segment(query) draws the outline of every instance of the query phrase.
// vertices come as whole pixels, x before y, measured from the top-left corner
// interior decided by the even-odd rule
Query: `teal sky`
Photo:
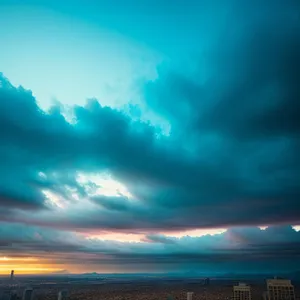
[[[57,100],[66,104],[84,104],[87,98],[100,98],[105,105],[117,105],[120,100],[120,96],[125,94],[129,100],[132,95],[132,87],[140,76],[144,76],[148,78],[155,76],[155,68],[161,56],[150,48],[100,24],[90,22],[88,18],[72,17],[65,13],[41,6],[8,5],[1,8],[0,31],[2,42],[0,64],[4,73],[16,84],[20,84],[33,90],[42,106],[48,107],[52,100]]]
[[[125,1],[103,1],[25,1],[9,1],[1,0],[0,25],[1,42],[0,63],[3,72],[14,84],[21,84],[33,90],[42,106],[47,107],[54,98],[66,104],[83,104],[86,98],[100,98],[102,103],[113,106],[123,104],[136,96],[134,92],[137,81],[144,77],[148,79],[155,78],[157,65],[172,61],[173,67],[194,68],[192,61],[196,55],[206,51],[207,46],[220,29],[220,23],[230,8],[222,5],[215,11],[209,1],[189,1],[189,6],[178,0],[171,6],[162,1]]]

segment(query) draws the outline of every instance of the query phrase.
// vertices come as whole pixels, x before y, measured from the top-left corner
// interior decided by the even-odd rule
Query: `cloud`
[[[124,211],[128,210],[129,208],[129,206],[128,199],[123,197],[118,197],[114,196],[110,197],[111,196],[97,196],[91,199],[98,204],[109,210]]]
[[[64,231],[58,231],[50,229],[42,229],[38,227],[30,226],[24,226],[23,224],[13,223],[9,223],[1,222],[0,234],[1,246],[1,252],[4,252],[10,255],[14,253],[23,253],[23,254],[32,252],[33,253],[37,252],[50,251],[61,251],[65,252],[74,249],[78,250],[80,245],[77,243],[81,240],[77,237],[76,239],[76,234]]]
[[[147,103],[157,112],[164,116],[173,123],[173,128],[192,131],[197,134],[210,133],[240,140],[263,139],[284,136],[292,137],[299,133],[299,92],[298,83],[300,38],[299,37],[299,4],[295,1],[288,1],[284,3],[267,1],[261,2],[253,1],[249,4],[244,1],[230,1],[227,26],[220,28],[220,36],[216,38],[208,53],[202,51],[198,61],[194,62],[197,70],[188,74],[180,71],[168,72],[161,70],[160,77],[156,82],[148,84],[146,89]]]
[[[7,223],[1,223],[0,239],[4,242],[0,244],[0,254],[10,257],[20,257],[20,253],[25,257],[39,258],[36,261],[32,260],[32,264],[39,264],[43,261],[49,263],[64,265],[81,264],[83,260],[87,266],[93,265],[94,271],[106,265],[115,266],[119,264],[124,267],[131,264],[133,269],[138,270],[140,264],[152,264],[157,271],[161,265],[168,265],[175,270],[180,270],[185,267],[191,268],[194,263],[196,268],[202,266],[205,270],[214,269],[220,266],[220,271],[228,271],[229,264],[234,269],[244,269],[250,261],[257,261],[257,270],[263,270],[266,265],[271,268],[276,259],[278,269],[299,269],[300,257],[299,249],[300,233],[288,226],[277,226],[262,230],[254,227],[230,229],[222,234],[193,237],[186,236],[181,238],[175,238],[170,236],[158,235],[147,236],[143,242],[119,242],[111,240],[105,240],[86,238],[79,234],[46,229],[31,226],[26,228],[21,225],[14,225]],[[13,244],[13,249],[8,246]]]
[[[262,3],[255,1],[247,4],[233,1],[229,7],[227,27],[221,29],[214,42],[209,43],[205,59],[199,53],[199,61],[194,61],[193,72],[184,68],[180,70],[162,64],[157,80],[144,83],[141,89],[146,108],[167,121],[171,129],[168,135],[158,126],[134,118],[122,111],[103,106],[96,100],[88,100],[85,106],[74,106],[71,110],[72,122],[68,122],[63,105],[56,105],[46,112],[40,109],[33,94],[21,87],[14,87],[2,74],[0,80],[0,212],[1,220],[54,228],[82,231],[112,229],[122,231],[149,233],[148,241],[165,241],[164,237],[152,235],[153,231],[164,231],[219,227],[272,224],[299,224],[300,169],[299,110],[300,21],[295,0],[281,3],[266,2]],[[96,181],[84,182],[80,181],[80,174],[98,174],[108,173],[115,180],[125,185],[129,194],[105,195],[90,192],[101,189]]]
[[[153,235],[147,235],[145,241],[148,242],[158,243],[167,244],[172,244],[176,243],[176,240],[172,238],[167,237],[163,235],[155,234],[151,234]]]

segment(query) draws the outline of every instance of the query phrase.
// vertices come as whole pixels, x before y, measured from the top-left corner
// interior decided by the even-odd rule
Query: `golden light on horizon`
[[[61,268],[56,268],[49,264],[36,264],[32,265],[28,263],[30,261],[24,261],[24,263],[17,263],[19,264],[12,263],[6,264],[0,263],[0,275],[2,275],[9,274],[11,270],[14,270],[16,274],[22,274],[20,275],[27,274],[42,274],[53,273],[61,271]]]
[[[0,257],[0,261],[16,261],[25,262],[32,261],[30,262],[34,261],[38,261],[38,259],[37,258],[29,257],[12,257],[2,256],[4,257]]]
[[[1,257],[0,258],[0,274],[2,275],[9,274],[11,270],[16,270],[14,271],[18,274],[40,274],[51,273],[56,272],[61,270],[62,269],[56,267],[56,268],[51,264],[42,262],[39,258],[35,257],[15,257],[3,256]]]
[[[14,270],[16,274],[24,275],[37,274],[42,274],[53,273],[61,271],[61,269],[49,268],[44,267],[18,266],[12,265],[8,266],[4,266],[4,267],[0,265],[0,275],[10,274],[11,270]]]

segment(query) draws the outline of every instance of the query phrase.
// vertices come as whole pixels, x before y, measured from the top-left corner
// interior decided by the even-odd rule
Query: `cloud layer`
[[[1,251],[3,255],[7,255],[11,258],[26,259],[30,257],[39,257],[36,261],[32,259],[31,264],[52,263],[55,267],[60,266],[79,267],[84,260],[86,268],[97,270],[119,267],[120,271],[128,270],[142,272],[147,264],[152,269],[158,271],[168,270],[177,271],[187,271],[191,270],[198,271],[227,272],[230,265],[230,271],[253,271],[248,262],[256,262],[255,271],[296,270],[299,266],[299,254],[300,233],[288,226],[270,227],[264,230],[254,227],[230,229],[223,233],[214,235],[207,235],[200,237],[193,237],[187,236],[180,238],[156,234],[145,236],[144,241],[136,242],[119,242],[111,240],[102,240],[95,238],[86,238],[82,235],[68,232],[29,226],[25,228],[21,225],[5,223],[1,223]]]

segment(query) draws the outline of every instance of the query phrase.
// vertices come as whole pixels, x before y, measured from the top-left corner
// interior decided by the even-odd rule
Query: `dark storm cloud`
[[[194,167],[194,161],[173,145],[180,144],[168,141],[164,136],[158,140],[154,137],[157,130],[149,125],[137,122],[133,123],[121,113],[106,107],[101,107],[97,101],[91,101],[84,107],[75,107],[74,112],[76,119],[76,125],[71,125],[66,122],[58,109],[53,109],[48,113],[41,111],[30,93],[21,88],[17,89],[11,86],[7,80],[3,78],[1,92],[2,115],[1,119],[2,125],[1,135],[2,141],[2,162],[8,167],[0,169],[3,179],[2,195],[6,195],[5,191],[8,187],[14,201],[9,202],[11,206],[22,208],[27,199],[31,200],[32,205],[43,206],[45,198],[40,189],[50,190],[66,197],[65,186],[73,188],[83,196],[85,192],[84,187],[80,187],[74,178],[66,175],[76,171],[100,171],[107,168],[118,178],[124,180],[136,195],[149,211],[147,220],[148,225],[140,219],[136,223],[146,227],[150,227],[155,218],[163,215],[162,211],[156,210],[155,205],[165,207],[164,200],[166,194],[176,195],[176,185],[182,184],[187,188],[199,185],[203,186],[210,181],[226,187],[227,181],[224,177],[224,183],[217,173],[204,165],[199,169]],[[97,226],[121,227],[117,223],[121,219],[121,226],[133,228],[136,220],[131,220],[125,215],[116,220],[116,225],[111,223],[113,219],[109,220],[109,224],[101,223],[101,218],[95,216],[98,221],[92,225]],[[83,213],[81,227],[90,226],[84,224],[85,220]],[[203,182],[199,182],[198,178],[203,178]],[[33,193],[37,193],[41,197],[36,197]],[[175,204],[179,207],[178,199]],[[159,221],[156,226],[160,228]]]
[[[300,128],[299,117],[299,104],[300,40],[300,6],[298,1],[253,1],[249,2],[241,1],[230,1],[228,7],[231,18],[220,32],[220,36],[216,40],[208,53],[204,53],[205,64],[200,64],[204,57],[199,58],[198,69],[192,76],[184,74],[162,72],[163,77],[148,88],[149,95],[148,104],[179,126],[183,124],[190,130],[194,130],[200,134],[210,130],[227,136],[245,140],[283,136],[292,136],[299,135]],[[208,76],[200,78],[203,72],[207,72]],[[181,119],[187,119],[186,123]]]
[[[300,146],[299,142],[300,130],[299,82],[300,58],[300,11],[299,2],[292,1],[282,2],[250,2],[246,5],[242,0],[233,10],[233,18],[224,29],[216,44],[218,46],[205,56],[205,65],[200,63],[196,72],[186,76],[182,71],[166,72],[162,69],[159,79],[146,85],[146,102],[155,112],[170,120],[172,127],[172,134],[184,139],[187,146],[198,159],[202,157],[211,168],[216,167],[220,173],[231,178],[231,185],[215,185],[215,191],[219,196],[210,192],[207,199],[213,199],[216,204],[219,198],[222,203],[229,205],[233,197],[238,201],[233,204],[239,206],[240,216],[246,220],[246,211],[253,212],[256,204],[261,216],[268,210],[275,223],[281,219],[278,210],[296,220],[300,212],[298,202],[300,194],[299,186],[300,164],[299,156]],[[182,198],[189,199],[194,206],[203,197],[205,189],[201,187],[197,192],[195,188],[196,199],[187,196]],[[200,75],[206,71],[208,75],[205,79]],[[236,221],[241,222],[238,215]],[[261,220],[258,214],[256,220]]]

